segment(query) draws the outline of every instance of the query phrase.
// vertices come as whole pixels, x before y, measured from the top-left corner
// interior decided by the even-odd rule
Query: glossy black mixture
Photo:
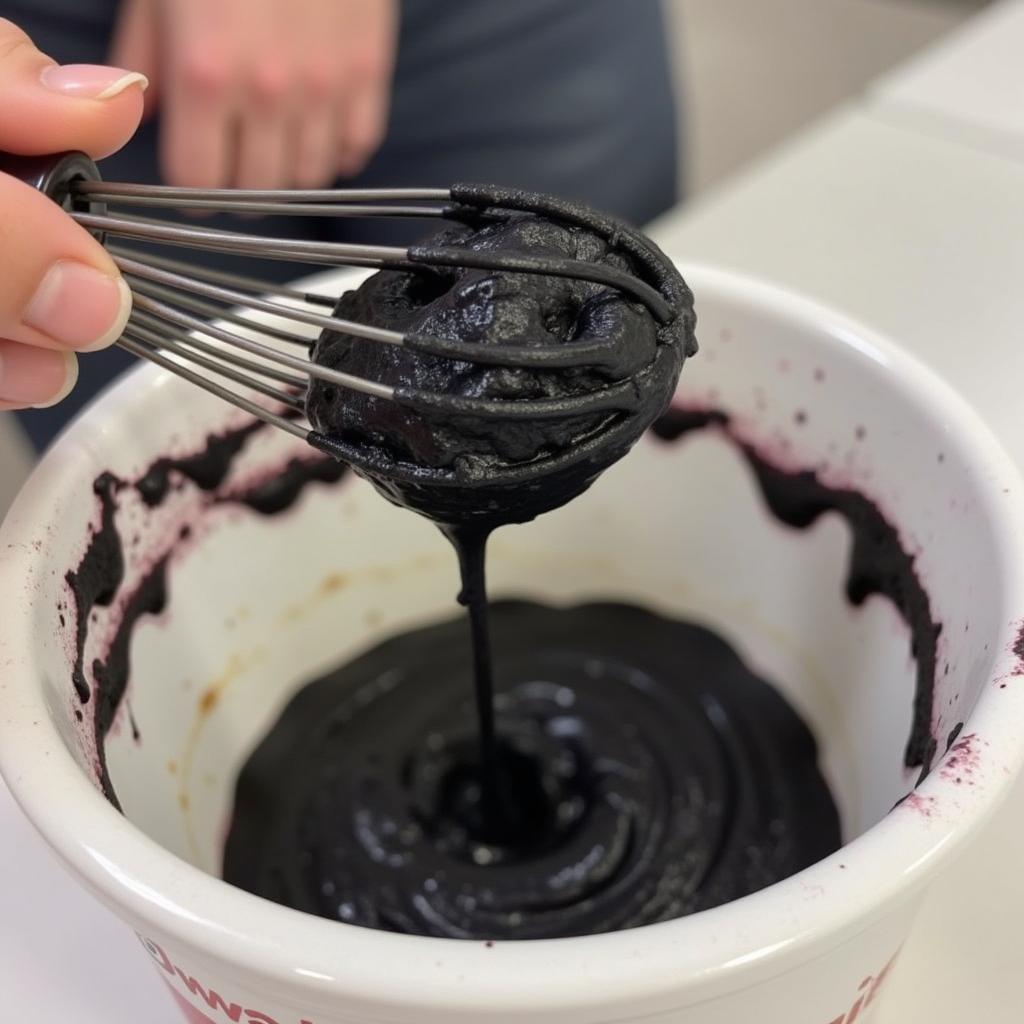
[[[563,204],[567,220],[518,214],[497,220],[467,214],[471,223],[449,226],[433,243],[472,256],[493,251],[528,261],[567,258],[623,270],[660,289],[672,306],[672,318],[662,323],[645,306],[612,288],[566,277],[461,267],[420,267],[411,271],[382,271],[341,297],[334,313],[342,318],[415,335],[457,341],[484,352],[514,345],[554,356],[598,342],[606,342],[610,360],[598,364],[544,369],[498,366],[462,361],[333,332],[324,332],[312,353],[317,363],[383,384],[445,396],[525,402],[544,398],[554,410],[543,419],[454,415],[363,394],[317,380],[310,386],[306,411],[315,430],[314,443],[352,465],[392,501],[448,525],[496,526],[526,521],[575,497],[612,463],[623,456],[667,405],[686,357],[696,351],[692,294],[670,261],[641,233],[572,204]],[[584,415],[572,415],[573,402],[610,386],[619,388],[612,408]]]
[[[559,609],[531,603],[499,602],[490,611],[499,686],[497,713],[503,813],[494,819],[483,806],[471,653],[461,618],[393,638],[300,690],[241,772],[224,863],[224,879],[280,903],[341,921],[409,933],[462,938],[535,938],[593,934],[667,920],[744,896],[800,870],[835,850],[841,844],[837,810],[817,766],[815,741],[774,687],[751,673],[727,644],[707,630],[618,603]]]

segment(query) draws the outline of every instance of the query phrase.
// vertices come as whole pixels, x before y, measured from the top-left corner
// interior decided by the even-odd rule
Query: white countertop
[[[791,286],[854,316],[906,345],[956,384],[1024,465],[1024,57],[1024,2],[1017,0],[990,11],[934,52],[879,82],[859,104],[835,114],[697,204],[660,220],[653,234],[679,260],[724,265]],[[147,968],[133,935],[73,883],[20,815],[0,783],[0,1018],[33,1024],[134,1022],[176,1024],[176,1013],[155,973]],[[879,1024],[1013,1024],[1024,1019],[1024,945],[1018,936],[1024,903],[1024,779],[1008,804],[930,897],[879,1015]],[[138,969],[121,970],[124,960],[138,964]]]
[[[872,111],[987,149],[1024,159],[1024,4],[1017,2],[996,4],[919,57],[876,80],[869,92]]]

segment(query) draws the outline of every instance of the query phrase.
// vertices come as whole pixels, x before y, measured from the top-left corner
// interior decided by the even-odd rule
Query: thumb
[[[134,133],[142,114],[142,93],[147,83],[144,75],[122,69],[97,65],[58,65],[36,48],[29,37],[9,20],[0,19],[0,145],[0,150],[23,154],[41,154],[80,149],[95,158],[106,156],[120,148]]]

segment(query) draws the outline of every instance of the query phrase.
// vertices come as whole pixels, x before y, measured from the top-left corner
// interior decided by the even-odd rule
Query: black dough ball
[[[374,326],[488,346],[555,346],[607,339],[615,340],[616,365],[537,370],[475,364],[325,330],[311,355],[318,364],[381,383],[467,397],[511,400],[570,399],[627,379],[633,381],[628,409],[513,421],[413,410],[403,405],[314,379],[307,395],[307,414],[322,446],[349,462],[390,500],[446,525],[519,523],[566,502],[586,488],[602,470],[622,456],[670,402],[684,358],[695,350],[692,294],[670,263],[645,237],[624,227],[620,231],[632,244],[616,248],[595,231],[525,213],[500,222],[451,226],[430,244],[535,256],[579,259],[627,270],[662,288],[678,313],[670,324],[661,325],[643,304],[601,284],[534,274],[461,268],[429,268],[378,272],[337,302],[335,316]]]

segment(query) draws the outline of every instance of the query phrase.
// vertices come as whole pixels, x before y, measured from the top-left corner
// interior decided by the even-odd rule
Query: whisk
[[[670,323],[677,313],[663,270],[643,236],[606,217],[551,197],[484,185],[455,185],[449,188],[262,190],[178,188],[103,181],[93,161],[80,152],[40,157],[0,155],[0,169],[41,190],[105,245],[132,290],[133,311],[118,345],[275,426],[320,448],[323,440],[304,419],[304,398],[311,378],[399,404],[420,413],[508,420],[538,420],[628,409],[632,392],[631,380],[614,380],[618,354],[613,341],[592,341],[553,346],[489,346],[371,326],[331,315],[338,298],[124,248],[118,239],[319,265],[409,270],[454,267],[568,277],[614,289],[647,307],[660,324]],[[430,218],[478,222],[531,213],[587,228],[633,256],[650,275],[649,282],[616,267],[571,259],[423,244],[400,247],[286,239],[173,222],[131,213],[133,208],[296,216]],[[316,335],[324,329],[423,353],[481,365],[549,370],[597,366],[608,368],[609,384],[568,400],[475,398],[383,383],[313,363],[309,353]],[[253,319],[252,311],[270,315],[271,320]],[[271,408],[255,398],[271,399]]]

